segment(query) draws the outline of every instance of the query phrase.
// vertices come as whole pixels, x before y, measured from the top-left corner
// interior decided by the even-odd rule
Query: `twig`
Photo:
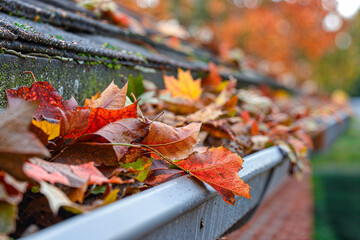
[[[80,143],[80,144],[95,145],[110,145],[121,146],[125,146],[137,148],[145,148],[151,151],[159,156],[169,163],[174,165],[185,172],[191,175],[193,174],[190,171],[179,166],[173,161],[165,156],[161,153],[155,149],[149,146],[141,144],[140,145],[136,145],[127,143],[102,143],[88,142]]]
[[[160,112],[151,122],[152,123],[155,121],[164,114],[164,111]]]
[[[137,108],[140,113],[140,114],[142,118],[144,122],[145,120],[145,118],[143,114],[139,105],[140,104],[137,104]],[[134,102],[138,101],[138,103],[139,103],[141,99],[140,97],[137,101],[135,94],[134,96],[134,93],[131,92],[130,96],[134,99]]]
[[[23,71],[23,74],[28,73],[30,73],[32,76],[35,83],[37,82],[33,73],[34,72],[29,71],[25,71],[24,73]]]

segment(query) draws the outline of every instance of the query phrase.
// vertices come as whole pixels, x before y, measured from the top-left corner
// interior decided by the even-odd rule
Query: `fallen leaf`
[[[45,146],[47,145],[49,141],[48,139],[49,135],[47,134],[40,128],[31,123],[29,127],[29,130],[38,138],[41,143]],[[37,121],[35,120],[33,119],[33,121]]]
[[[134,103],[126,107],[116,110],[109,110],[104,108],[98,107],[100,108],[90,108],[89,118],[88,125],[84,132],[81,134],[89,133],[93,133],[105,126],[111,122],[114,122],[119,120],[123,118],[137,118],[137,102]],[[78,110],[84,110],[87,108],[78,108]]]
[[[184,171],[177,169],[169,169],[170,165],[169,163],[161,159],[153,159],[150,169],[148,173],[147,177],[144,182],[147,186],[155,186],[160,184],[171,180],[184,175]]]
[[[73,210],[80,213],[82,210],[66,196],[66,194],[56,187],[41,180],[40,185],[40,192],[47,198],[50,208],[54,214],[58,213],[60,207],[68,207]]]
[[[229,139],[235,141],[235,137],[231,130],[229,126],[227,126],[226,122],[221,120],[213,120],[215,121],[210,121],[203,123],[201,128],[202,130],[207,132],[212,136],[216,138],[220,138]]]
[[[301,130],[297,130],[295,133],[295,136],[302,141],[305,142],[310,149],[314,149],[314,145],[312,140],[311,138],[305,131]]]
[[[81,187],[77,188],[71,188],[68,190],[67,190],[66,194],[71,201],[77,203],[75,202],[82,203],[83,203],[84,197],[85,199],[85,194],[88,188],[88,184],[86,183],[84,183]],[[104,187],[106,186],[105,184]],[[101,185],[100,187],[102,187]]]
[[[288,140],[288,142],[290,145],[295,151],[298,157],[305,157],[307,156],[307,152],[308,148],[304,142],[296,138],[292,137],[291,136]]]
[[[0,171],[0,201],[4,201],[13,204],[17,204],[22,200],[23,194],[26,191],[28,184],[27,182],[22,182],[17,180],[10,175],[2,171]]]
[[[114,189],[116,190],[111,191],[105,198],[103,202],[103,205],[106,205],[111,203],[115,201],[116,201],[117,195],[118,194],[120,190],[118,189]]]
[[[189,156],[198,141],[201,123],[192,123],[184,127],[178,128],[174,128],[168,125],[158,122],[153,122],[150,126],[149,134],[146,137],[142,142],[143,145],[146,145],[156,150],[168,158],[172,160],[185,158]]]
[[[30,88],[23,86],[19,88],[15,89],[7,89],[6,92],[7,97],[9,106],[11,107],[13,98],[21,98],[27,101],[38,101],[39,103],[38,107],[34,115],[35,119],[40,121],[43,116],[47,118],[55,119],[59,120],[61,115],[59,109],[66,110],[70,110],[76,108],[77,104],[73,98],[66,102],[63,99],[60,95],[52,86],[49,82],[37,82],[34,77],[34,82]]]
[[[117,166],[119,162],[116,154],[114,151],[113,146],[109,145],[90,145],[87,143],[77,143],[75,144],[69,145],[62,151],[51,159],[51,161],[59,163],[77,165],[86,163],[90,162],[94,162],[95,166],[105,165],[108,166]]]
[[[253,120],[251,127],[251,135],[254,136],[259,134],[259,130],[258,123],[256,120]]]
[[[69,164],[81,164],[93,161],[97,167],[102,164],[109,166],[116,166],[120,160],[128,151],[130,147],[128,146],[112,145],[100,145],[103,143],[126,143],[130,144],[139,142],[149,133],[149,124],[135,118],[124,118],[114,122],[113,122],[105,126],[97,132],[90,134],[86,134],[80,137],[71,145],[70,145],[59,154],[54,157],[52,161]],[[136,155],[134,161],[138,158]]]
[[[72,95],[71,98],[68,100],[64,100],[63,103],[64,108],[61,110],[67,111],[76,110],[77,106],[78,108],[79,106],[76,100]],[[58,120],[60,119],[55,119]]]
[[[202,181],[206,182],[216,190],[223,198],[226,202],[233,205],[235,201],[234,195],[242,196],[250,199],[250,186],[240,179],[238,173],[242,168],[243,161],[241,157],[233,153],[229,150],[220,146],[219,148],[212,148],[204,153],[199,153],[195,152],[186,159],[175,162],[175,165],[187,170],[192,175]]]
[[[41,129],[44,133],[48,135],[48,140],[51,140],[59,136],[60,134],[60,124],[56,123],[51,123],[47,121],[40,121],[32,120],[32,124]]]
[[[61,170],[62,169],[59,170],[55,168],[54,164],[58,164],[59,165],[58,163],[48,163],[50,168],[49,172],[42,167],[33,163],[29,162],[28,164],[28,162],[24,164],[23,170],[28,177],[35,180],[39,182],[43,180],[50,182],[51,184],[60,183],[66,185],[74,185],[77,187],[81,186],[85,181],[76,176],[74,178],[80,182],[79,186],[75,184],[78,182],[73,183],[69,181],[67,177],[62,175]]]
[[[226,102],[224,106],[227,111],[232,111],[234,109],[238,102],[238,97],[235,95],[233,96]]]
[[[5,234],[9,234],[10,233],[15,229],[16,223],[16,219],[17,209],[16,205],[4,201],[0,201],[0,239],[1,237],[1,233]]]
[[[69,165],[70,168],[75,174],[83,179],[87,180],[88,184],[93,185],[91,184],[96,184],[100,185],[104,183],[107,183],[109,180],[95,167],[93,162],[89,162],[89,163],[78,165]]]
[[[89,124],[89,121],[90,109],[86,108],[88,109],[83,109],[76,111],[60,111],[61,113],[60,126],[60,136],[65,139],[69,139],[77,137],[83,134],[86,130]]]
[[[101,94],[101,92],[99,91],[93,96],[91,96],[91,99],[85,99],[84,107],[85,105],[85,107],[88,106],[93,103],[93,101],[99,98]]]
[[[182,97],[188,99],[190,99],[199,100],[201,96],[202,92],[201,83],[201,79],[199,79],[194,81],[192,76],[191,75],[190,71],[183,71],[182,69],[178,69],[178,80],[177,80],[172,76],[167,76],[165,75],[163,76],[166,88],[166,89],[172,93],[172,97]]]
[[[137,161],[128,163],[125,164],[121,163],[121,167],[129,169],[130,168],[134,169],[135,170],[140,171],[137,177],[136,178],[138,181],[143,182],[146,178],[149,172],[152,162],[152,160],[144,157],[140,158],[138,158]],[[145,158],[145,162],[144,160]]]
[[[26,102],[21,99],[12,99],[12,105],[4,113],[0,115],[0,168],[8,172],[13,176],[20,180],[25,180],[27,179],[22,170],[23,163],[30,157],[36,156],[43,157],[49,157],[50,154],[43,144],[38,139],[35,134],[29,131],[29,127],[31,123],[33,115],[37,108],[37,104],[32,102]]]
[[[137,102],[136,102],[128,106],[117,110],[110,110],[103,108],[99,108],[79,107],[77,111],[69,111],[65,112],[61,111],[62,116],[60,122],[60,135],[65,139],[69,139],[73,138],[78,137],[86,133],[91,133],[95,132],[105,126],[111,122],[114,122],[123,118],[137,118]]]
[[[117,85],[115,85],[112,81],[109,86],[102,92],[99,98],[95,99],[87,105],[88,107],[93,108],[102,108],[110,110],[114,110],[118,109],[123,108],[125,104],[126,96],[128,86],[127,82],[121,90]]]
[[[206,122],[212,120],[218,119],[223,113],[217,106],[213,105],[209,105],[197,111],[196,112],[189,115],[185,118],[185,122]]]
[[[177,114],[190,114],[195,112],[199,110],[202,106],[199,102],[189,99],[182,98],[180,97],[175,97],[177,98],[172,98],[169,100],[165,100],[165,109]]]
[[[130,144],[134,143],[138,143],[146,137],[149,133],[149,126],[152,126],[148,122],[144,122],[138,119],[134,118],[124,118],[117,121],[107,125],[95,133],[86,135],[78,141],[84,142],[95,141],[100,142],[104,142],[96,138],[100,136],[107,141],[105,142],[116,143],[126,143]],[[129,147],[127,146],[114,145],[113,147],[117,155],[119,160],[126,152]]]
[[[156,168],[158,169],[153,169],[149,171],[144,183],[149,186],[156,186],[163,183],[179,177],[184,175],[184,172],[181,170],[176,169],[160,168]]]
[[[241,112],[241,116],[244,122],[247,123],[251,121],[251,118],[249,112],[248,112],[244,110]]]
[[[208,86],[214,89],[221,83],[222,79],[218,71],[217,67],[213,62],[209,62],[209,73],[207,77],[203,80],[203,84],[204,86]]]
[[[131,97],[130,96],[131,92],[132,93],[138,98],[145,92],[145,90],[143,82],[143,76],[140,74],[139,74],[135,77],[134,78],[131,74],[129,77],[127,93],[127,96]]]
[[[85,183],[91,184],[96,184],[100,185],[104,183],[108,183],[109,179],[107,178],[95,167],[93,162],[91,162],[79,165],[72,165],[50,162],[37,158],[31,158],[28,163],[25,163],[24,168],[24,172],[31,178],[39,182],[44,181],[50,182],[51,184],[60,183],[70,187],[77,188],[81,187]]]

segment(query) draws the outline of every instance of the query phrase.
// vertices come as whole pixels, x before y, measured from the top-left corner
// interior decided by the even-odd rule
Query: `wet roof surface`
[[[100,61],[113,64],[120,64],[126,66],[137,66],[161,70],[177,70],[178,68],[189,69],[196,72],[208,72],[208,64],[202,60],[218,61],[216,57],[210,53],[190,46],[191,53],[178,51],[160,43],[156,43],[147,35],[141,35],[126,29],[106,23],[96,18],[94,14],[77,6],[74,2],[67,0],[2,0],[0,4],[0,47],[7,53],[25,57],[28,55],[53,58],[63,61],[96,62]],[[240,72],[237,68],[227,73],[222,74],[225,78],[231,75],[238,79],[242,84],[264,84],[275,87],[281,87],[270,79],[252,72]]]

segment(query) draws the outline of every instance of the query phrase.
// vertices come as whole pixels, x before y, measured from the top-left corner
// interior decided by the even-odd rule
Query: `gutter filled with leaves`
[[[189,53],[169,50],[168,46],[156,43],[146,35],[140,35],[112,25],[99,23],[92,14],[84,10],[77,13],[70,11],[72,3],[63,3],[66,10],[58,10],[56,1],[49,1],[55,6],[50,6],[40,1],[7,1],[0,1],[3,18],[0,22],[0,46],[3,53],[34,59],[46,57],[60,61],[76,61],[89,67],[94,63],[104,64],[118,72],[122,64],[127,66],[177,70],[178,77],[163,75],[165,89],[161,89],[140,76],[123,76],[129,81],[121,88],[113,82],[105,89],[79,105],[75,99],[64,100],[60,93],[48,82],[37,81],[32,71],[33,85],[5,89],[9,107],[0,117],[0,206],[2,210],[0,232],[11,237],[48,238],[79,238],[83,236],[94,238],[201,238],[206,239],[219,237],[226,231],[241,225],[250,217],[267,193],[290,173],[300,174],[308,169],[308,150],[314,148],[311,138],[323,131],[324,119],[330,119],[341,109],[347,117],[349,113],[347,103],[326,97],[302,95],[294,96],[280,88],[276,91],[264,86],[236,89],[240,82],[260,84],[270,82],[267,78],[244,72],[233,74],[236,78],[220,73],[216,64],[188,60]],[[106,41],[113,41],[123,48],[139,49],[134,39],[141,45],[149,44],[152,49],[140,49],[145,56],[122,50]],[[332,134],[324,136],[326,146],[338,134],[339,124],[332,122]],[[194,80],[190,72],[179,68],[195,70],[197,74],[207,76]],[[98,30],[105,35],[100,39],[92,34]],[[44,33],[44,29],[54,31],[55,36]],[[173,57],[162,56],[164,49]],[[84,35],[73,33],[69,30],[77,30]],[[60,26],[70,31],[53,27]]]
[[[74,98],[65,101],[48,82],[34,82],[30,88],[24,86],[6,91],[9,107],[1,116],[0,147],[1,184],[7,192],[2,198],[8,211],[3,231],[16,231],[10,236],[19,237],[35,223],[37,227],[43,228],[80,213],[85,213],[141,191],[146,195],[147,189],[159,185],[153,192],[168,188],[163,183],[186,174],[211,186],[227,204],[235,205],[235,195],[253,199],[248,207],[240,207],[243,214],[233,218],[221,231],[225,231],[254,208],[263,198],[276,166],[282,162],[284,157],[277,148],[264,152],[260,150],[278,145],[290,160],[291,167],[286,163],[277,177],[278,181],[286,175],[288,170],[297,174],[307,169],[307,149],[313,147],[309,132],[318,133],[316,118],[330,116],[340,108],[336,104],[315,98],[293,99],[283,91],[271,92],[267,89],[237,90],[233,81],[222,82],[214,65],[211,73],[200,87],[200,80],[193,80],[189,72],[179,70],[178,79],[164,75],[166,90],[157,89],[152,83],[143,80],[140,75],[136,78],[130,77],[128,82],[122,89],[112,83],[102,92],[85,101],[85,107],[80,107]],[[245,156],[260,151],[247,173],[255,177],[246,182],[237,175],[243,167],[243,159],[239,156]],[[202,201],[194,204],[186,202],[187,209],[176,209],[179,215],[196,206]],[[204,201],[212,201],[214,194],[205,196]],[[14,223],[16,211],[18,215],[15,229]],[[254,188],[252,197],[249,188]],[[214,236],[221,236],[220,230]],[[134,98],[133,103],[127,96]]]

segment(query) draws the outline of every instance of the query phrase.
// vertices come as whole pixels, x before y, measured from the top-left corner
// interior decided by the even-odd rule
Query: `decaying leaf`
[[[110,109],[114,110],[119,109],[124,107],[128,85],[128,83],[127,82],[121,90],[117,85],[115,85],[112,81],[109,86],[102,92],[99,98],[94,98],[94,100],[88,100],[86,106],[92,108],[102,108],[110,110]]]
[[[27,179],[22,170],[22,165],[29,157],[38,156],[42,157],[44,156],[48,157],[50,154],[43,144],[39,141],[35,134],[29,131],[29,127],[31,123],[33,114],[34,114],[37,108],[37,103],[27,102],[21,99],[13,99],[12,104],[4,113],[0,115],[0,168],[4,170],[20,180],[25,180]]]
[[[32,124],[33,124],[37,127],[41,129],[44,133],[48,135],[48,140],[51,140],[59,136],[60,134],[60,124],[56,123],[51,123],[45,120],[41,121],[32,120]]]
[[[135,170],[140,171],[136,179],[142,182],[146,179],[149,172],[150,168],[152,164],[152,159],[148,159],[144,157],[140,158],[138,158],[137,161],[124,164],[122,162],[121,166],[128,169],[129,168],[131,168]]]
[[[4,201],[9,203],[12,204],[17,204],[22,200],[23,194],[26,190],[28,183],[26,182],[19,181],[14,178],[10,175],[2,171],[0,171],[0,201]]]
[[[38,101],[39,103],[37,110],[34,116],[39,121],[44,117],[59,120],[61,115],[59,109],[66,110],[73,110],[77,108],[77,104],[74,98],[72,98],[68,101],[64,101],[60,95],[52,86],[49,82],[37,82],[34,77],[34,82],[30,88],[24,86],[17,89],[10,89],[6,90],[6,93],[9,105],[10,107],[13,103],[12,98],[21,98],[27,101]]]
[[[3,201],[0,200],[0,236],[1,238],[1,233],[5,234],[9,234],[10,233],[15,229],[16,221],[16,215],[17,209],[16,205]]]
[[[180,97],[176,97],[168,100],[165,100],[166,105],[166,109],[174,113],[179,114],[190,114],[194,113],[200,109],[201,109],[202,105],[198,103],[198,102],[191,99],[187,99]]]
[[[153,159],[151,166],[146,179],[145,180],[145,184],[148,186],[155,186],[160,184],[171,180],[181,176],[185,174],[182,170],[176,169],[169,169],[170,164],[166,162],[163,160]]]
[[[53,212],[54,214],[58,214],[59,208],[62,207],[66,207],[70,210],[75,213],[81,213],[82,211],[79,206],[78,206],[69,199],[64,192],[63,192],[58,188],[54,186],[43,181],[41,181],[40,184],[40,192],[44,195],[45,195],[49,203],[50,208]]]
[[[37,158],[31,158],[28,163],[25,163],[24,168],[24,172],[31,178],[39,182],[44,181],[50,182],[51,184],[60,183],[70,187],[79,188],[85,183],[92,184],[102,184],[110,181],[95,167],[93,162],[91,162],[79,165],[70,165],[58,163],[50,162]]]
[[[85,101],[84,106],[86,107],[90,105],[92,102],[93,104],[93,101],[99,98],[101,94],[101,92],[99,91],[94,95],[90,97],[92,98],[88,99],[85,99]]]
[[[226,139],[235,140],[235,137],[231,130],[224,121],[220,120],[212,120],[214,121],[210,121],[203,123],[201,130],[202,128],[202,130],[207,132],[212,136],[216,138],[221,138]]]
[[[103,143],[126,143],[130,144],[139,142],[149,133],[149,123],[144,122],[135,118],[124,118],[114,122],[113,122],[105,126],[97,132],[90,134],[86,134],[80,137],[71,145],[70,145],[59,154],[55,156],[52,160],[59,163],[76,164],[81,164],[93,161],[97,167],[103,164],[109,166],[116,166],[124,155],[128,152],[129,146],[111,145],[100,145]],[[140,156],[134,156],[133,161],[134,161]]]
[[[62,115],[60,123],[60,135],[65,139],[69,139],[73,138],[78,137],[86,133],[93,133],[105,126],[111,122],[114,122],[124,118],[137,118],[137,101],[129,106],[115,110],[110,110],[103,108],[98,108],[80,107],[77,111],[73,111],[61,112]]]
[[[174,128],[168,125],[158,122],[153,122],[150,126],[150,130],[148,135],[142,142],[142,144],[146,145],[156,150],[171,160],[180,159],[186,158],[190,154],[197,143],[201,125],[201,123],[192,123],[184,127],[178,128]]]
[[[186,116],[185,121],[188,122],[206,122],[212,120],[218,119],[223,113],[223,111],[219,109],[216,105],[209,105],[199,110],[194,113],[190,114],[191,115]]]
[[[221,76],[220,76],[216,65],[212,62],[210,62],[209,65],[209,72],[208,76],[204,79],[203,84],[204,86],[208,86],[214,89],[217,87],[218,87],[222,80]]]

